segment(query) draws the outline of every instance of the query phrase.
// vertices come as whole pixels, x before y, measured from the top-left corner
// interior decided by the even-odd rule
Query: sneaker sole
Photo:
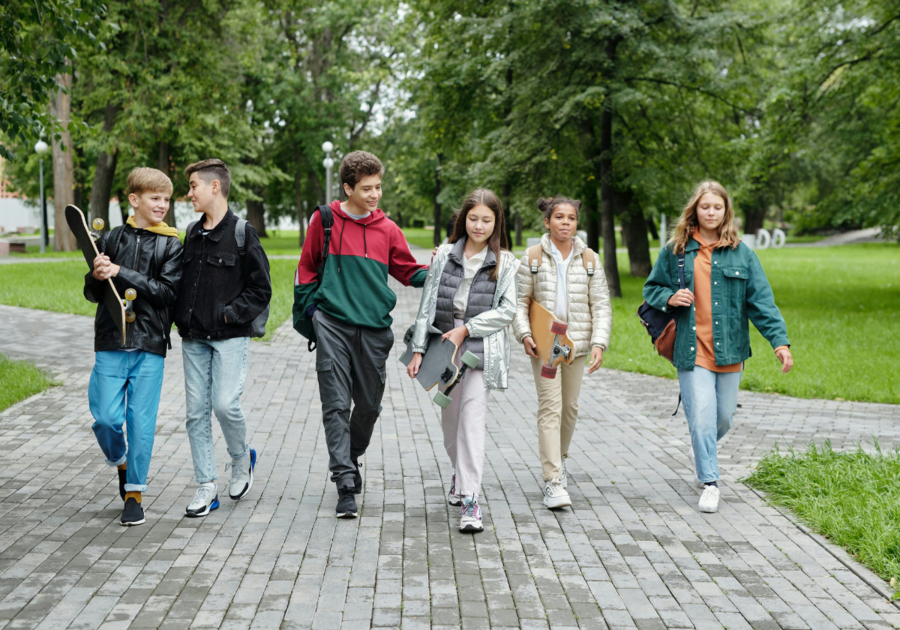
[[[358,512],[348,512],[340,513],[336,512],[336,518],[349,519],[356,519],[358,516]]]
[[[145,519],[140,519],[142,520],[130,522],[120,522],[121,525],[124,526],[128,527],[143,524],[146,522]]]
[[[452,506],[456,506],[457,507],[462,505],[462,500],[459,498],[450,498],[452,499],[448,499],[448,504]]]
[[[233,500],[239,500],[245,496],[250,490],[252,488],[254,475],[253,473],[257,459],[256,453],[254,449],[250,449],[251,461],[250,473],[250,477],[249,482],[244,489],[239,495],[231,495],[229,492],[229,497]]]
[[[698,506],[698,511],[702,513],[715,513],[719,510],[717,505],[716,507],[711,509]]]
[[[545,497],[543,502],[546,507],[550,509],[555,509],[563,507],[571,507],[572,503],[570,497],[555,499],[549,499],[549,497]]]
[[[476,533],[483,532],[483,526],[479,527],[474,525],[467,525],[459,527],[459,531],[462,533]]]
[[[192,512],[186,509],[185,516],[192,518],[205,517],[211,511],[219,508],[220,504],[217,497],[210,506],[207,506],[205,510],[198,512]]]

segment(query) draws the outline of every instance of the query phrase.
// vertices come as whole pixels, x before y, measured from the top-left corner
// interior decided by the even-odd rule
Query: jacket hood
[[[582,239],[576,235],[573,239],[573,255],[579,255],[587,248],[586,245]],[[550,248],[551,242],[549,233],[545,233],[541,239],[541,243],[543,251],[552,257]]]
[[[341,208],[341,200],[335,200],[329,205],[334,215],[339,217],[344,220],[348,220],[361,225],[370,225],[385,218],[383,210],[377,208],[372,211],[370,215],[363,219],[354,219]]]

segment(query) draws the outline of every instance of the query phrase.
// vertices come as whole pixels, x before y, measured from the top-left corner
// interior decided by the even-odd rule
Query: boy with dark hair
[[[177,231],[162,221],[168,210],[173,187],[169,177],[153,168],[135,168],[127,179],[129,204],[135,209],[125,225],[101,236],[97,244],[100,254],[93,260],[93,269],[85,278],[84,296],[90,301],[98,304],[95,320],[95,363],[89,383],[89,406],[95,421],[92,428],[108,464],[118,468],[120,495],[125,502],[121,520],[121,525],[134,526],[145,522],[141,493],[147,490],[147,479],[154,440],[166,349],[171,347],[169,340],[170,323],[168,310],[174,305],[182,271],[182,248]],[[122,344],[122,336],[103,300],[105,281],[110,278],[121,296],[129,288],[137,290],[137,297],[133,302],[134,320],[126,324],[126,342]],[[127,424],[127,444],[123,428]]]
[[[316,364],[332,481],[336,482],[339,498],[335,515],[340,518],[356,518],[358,512],[354,496],[362,491],[359,457],[365,453],[380,412],[386,377],[385,364],[393,343],[390,312],[396,304],[396,296],[388,285],[388,274],[407,286],[423,287],[428,268],[415,262],[402,231],[376,207],[382,195],[381,183],[384,167],[377,157],[362,150],[345,155],[340,167],[340,175],[347,202],[333,201],[329,206],[335,220],[331,232],[329,251],[322,274],[328,281],[321,284],[318,269],[321,265],[324,233],[320,212],[312,217],[295,279],[295,327],[301,318],[311,319],[317,339]]]
[[[187,517],[201,517],[219,507],[216,466],[212,433],[211,411],[215,412],[231,457],[230,499],[237,500],[245,496],[252,486],[257,455],[246,440],[246,421],[240,402],[247,371],[250,336],[254,333],[254,322],[267,311],[271,295],[268,260],[253,227],[235,216],[228,208],[227,200],[230,188],[230,172],[220,159],[208,159],[188,166],[185,170],[190,186],[189,197],[197,213],[204,217],[190,225],[185,238],[184,273],[175,315],[175,322],[181,335],[185,377],[187,428],[197,481],[200,485],[186,511]]]

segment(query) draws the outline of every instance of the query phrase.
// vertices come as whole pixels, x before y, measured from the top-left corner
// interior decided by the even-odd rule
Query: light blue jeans
[[[717,442],[723,438],[732,427],[732,420],[736,409],[738,393],[742,372],[728,373],[718,373],[696,366],[691,370],[678,370],[678,375],[682,399],[689,427],[698,477],[704,483],[718,481],[719,475],[717,456]]]
[[[228,452],[232,459],[241,459],[247,455],[249,448],[246,438],[246,423],[240,400],[247,373],[249,346],[248,336],[229,339],[215,340],[184,339],[182,343],[186,398],[186,427],[191,447],[196,479],[200,483],[212,482],[218,478],[215,460],[211,415],[214,411],[224,436]]]
[[[90,410],[95,420],[92,429],[109,465],[117,466],[127,462],[126,482],[125,487],[126,492],[145,492],[147,488],[147,479],[154,440],[158,409],[163,380],[164,357],[140,350],[131,352],[121,351],[101,351],[95,353],[95,364],[91,374],[88,393]]]

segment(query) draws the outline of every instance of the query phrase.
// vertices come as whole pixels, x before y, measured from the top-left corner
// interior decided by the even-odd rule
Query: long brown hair
[[[699,224],[697,217],[697,207],[702,196],[707,193],[711,193],[722,198],[725,202],[725,214],[721,225],[718,230],[719,234],[718,246],[734,249],[740,244],[740,238],[734,220],[734,209],[728,193],[720,183],[710,180],[705,180],[699,184],[682,213],[675,229],[673,237],[667,242],[673,246],[673,252],[677,254],[684,253],[686,246]]]
[[[480,188],[472,191],[465,199],[455,222],[453,232],[447,241],[452,244],[468,236],[466,229],[467,215],[470,210],[479,205],[485,205],[494,213],[495,223],[494,229],[489,238],[487,245],[495,255],[497,262],[491,275],[491,280],[496,280],[501,260],[501,250],[508,250],[502,205],[498,197],[491,190]]]

